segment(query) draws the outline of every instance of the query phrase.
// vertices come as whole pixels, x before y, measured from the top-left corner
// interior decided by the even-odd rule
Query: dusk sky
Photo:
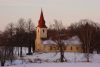
[[[72,23],[80,21],[82,19],[89,19],[95,22],[100,23],[100,0],[0,0],[0,30],[2,30],[3,31],[7,24],[13,22],[13,23],[17,23],[20,18],[26,19],[24,20],[27,21],[30,17],[35,24],[36,27],[38,25],[38,21],[40,17],[41,10],[41,6],[43,11],[45,22],[46,20],[46,24],[48,27],[50,23],[54,23],[54,19],[61,20],[64,25],[68,26]]]

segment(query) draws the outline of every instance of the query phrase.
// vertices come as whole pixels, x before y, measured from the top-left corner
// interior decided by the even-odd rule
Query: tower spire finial
[[[42,12],[42,8],[41,6],[41,10]]]

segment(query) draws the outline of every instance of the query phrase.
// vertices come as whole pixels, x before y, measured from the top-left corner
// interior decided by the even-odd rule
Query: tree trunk
[[[89,62],[89,47],[87,50],[87,62]]]
[[[22,57],[22,41],[23,41],[21,37],[21,43],[20,41],[21,45],[20,53],[20,57]]]
[[[12,57],[13,55],[13,45],[12,47]]]
[[[30,39],[29,44],[28,53],[31,53],[31,41]]]
[[[22,57],[22,48],[21,46],[20,53],[20,57]]]
[[[64,59],[64,53],[62,47],[60,48],[61,56],[61,62],[64,62],[63,57]]]
[[[89,62],[89,54],[87,52],[87,62]]]
[[[19,46],[18,48],[18,57],[19,55]]]
[[[12,34],[11,35],[11,51],[12,49],[11,53],[12,51],[12,57],[13,55],[13,45]]]
[[[4,66],[4,62],[1,61],[1,66]]]
[[[100,51],[97,51],[97,54],[100,54]]]
[[[33,49],[33,54],[35,50],[35,40],[33,40],[33,47],[32,45]]]

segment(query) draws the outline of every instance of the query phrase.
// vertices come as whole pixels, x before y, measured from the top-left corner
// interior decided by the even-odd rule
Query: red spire
[[[38,22],[38,26],[36,27],[47,28],[46,24],[45,26],[45,21],[43,15],[42,9],[41,8],[41,13],[40,18]]]

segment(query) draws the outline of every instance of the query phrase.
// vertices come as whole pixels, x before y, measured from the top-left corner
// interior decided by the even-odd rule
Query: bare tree
[[[4,47],[0,47],[0,56],[1,66],[4,66],[5,62],[4,51]]]
[[[12,56],[13,56],[14,44],[14,39],[13,35],[15,34],[15,30],[14,23],[9,23],[7,26],[6,30],[8,31],[9,41],[10,39],[9,43],[10,41],[11,52],[12,50]]]
[[[31,22],[33,21],[31,20],[30,18],[26,24],[26,29],[27,27],[26,31],[28,32],[28,40],[29,46],[27,55],[31,55],[32,53],[31,52],[32,40],[32,33],[35,29],[35,24]]]
[[[16,34],[18,34],[18,37],[21,37],[19,38],[18,39],[17,43],[19,40],[20,48],[21,48],[20,51],[20,57],[22,57],[22,48],[24,40],[25,28],[25,20],[21,18],[21,20],[20,18],[17,24],[16,30]]]
[[[13,54],[11,53],[13,53],[12,46],[9,33],[8,30],[6,30],[2,33],[1,38],[1,42],[0,53],[1,63],[3,66],[6,60],[10,60],[11,62],[12,64],[12,62],[15,58]]]
[[[78,35],[79,38],[79,37],[82,43],[83,43],[82,46],[83,46],[83,49],[86,54],[87,62],[89,62],[89,54],[91,51],[93,51],[94,47],[97,46],[100,43],[100,37],[99,36],[100,36],[100,34],[98,34],[98,32],[99,30],[98,29],[100,29],[96,23],[90,20],[85,19],[85,20],[81,20],[81,21],[79,21],[79,23],[72,24],[71,26],[68,27],[68,33],[72,33],[72,34],[75,34]],[[98,36],[99,35],[99,36]],[[99,38],[98,38],[99,37]]]
[[[63,49],[65,44],[64,43],[62,40],[62,39],[61,35],[65,33],[62,33],[62,30],[65,29],[65,28],[60,20],[59,22],[56,20],[53,21],[56,22],[52,25],[52,29],[53,29],[57,32],[55,33],[51,32],[53,33],[52,38],[52,39],[60,48],[60,53],[61,57],[60,55],[60,61],[63,62],[64,62],[64,49]]]

